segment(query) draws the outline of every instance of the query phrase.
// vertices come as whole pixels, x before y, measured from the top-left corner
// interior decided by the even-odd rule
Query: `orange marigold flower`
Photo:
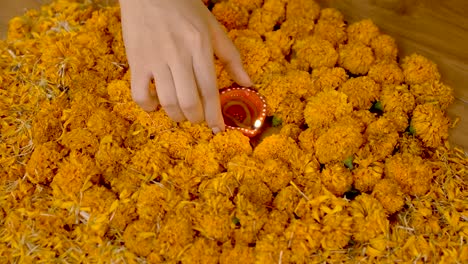
[[[448,136],[448,131],[450,124],[450,120],[440,108],[436,105],[429,103],[419,105],[414,109],[411,120],[411,125],[414,129],[416,136],[421,139],[425,146],[432,148],[436,148],[441,145],[447,140]]]
[[[337,196],[343,196],[344,193],[350,190],[353,183],[353,178],[352,174],[349,169],[344,166],[342,162],[333,162],[335,163],[330,163],[326,165],[324,170],[320,173],[320,178],[324,186],[332,193]]]
[[[370,45],[371,41],[379,35],[379,30],[377,26],[369,19],[366,19],[350,24],[347,29],[348,38],[348,42],[360,42],[365,45],[368,46]]]
[[[169,156],[174,159],[184,160],[187,156],[190,149],[194,143],[192,136],[188,132],[181,130],[175,131],[165,131],[157,135],[157,139],[158,143],[165,147]]]
[[[244,8],[249,11],[251,11],[257,8],[260,8],[262,5],[264,1],[265,0],[228,0]]]
[[[254,248],[247,246],[249,245],[245,245],[237,244],[236,242],[235,246],[231,247],[224,247],[223,245],[223,249],[219,258],[219,263],[222,264],[228,264],[232,263],[233,260],[242,260],[243,263],[248,264],[254,264],[256,260],[256,257],[254,252]]]
[[[440,76],[441,77],[436,64],[423,56],[418,54],[412,54],[412,55],[404,57],[401,66],[403,70],[403,73],[405,77],[405,82],[410,85],[418,84],[422,84],[426,82],[436,81],[440,80]]]
[[[261,231],[260,229],[260,233],[259,236],[262,236],[270,234],[280,235],[283,234],[286,228],[289,223],[289,215],[287,212],[278,210],[276,209],[272,209],[269,213],[266,220],[265,225],[264,224]]]
[[[147,221],[154,222],[161,221],[164,217],[167,211],[169,211],[175,204],[177,200],[174,196],[172,192],[165,186],[159,183],[152,184],[143,184],[137,194],[136,206],[138,215],[140,219]]]
[[[281,25],[280,28],[285,35],[293,39],[298,40],[302,39],[309,35],[313,30],[315,26],[315,24],[307,20],[309,19],[297,17],[287,18]]]
[[[398,149],[400,153],[408,153],[416,156],[420,156],[423,152],[423,145],[421,141],[416,137],[407,133],[402,135],[399,139],[398,145]]]
[[[252,13],[248,22],[248,29],[253,30],[257,32],[261,35],[264,36],[267,32],[271,32],[279,21],[281,17],[280,18],[279,14],[274,12],[268,11],[262,8],[258,8],[260,9],[254,9]]]
[[[302,132],[302,130],[299,125],[295,124],[283,124],[279,133],[282,135],[289,137],[295,140],[296,141],[298,140],[299,136]]]
[[[291,214],[293,213],[301,197],[300,193],[292,186],[290,185],[280,190],[279,192],[274,199],[273,203],[274,207],[280,211],[284,211]]]
[[[431,81],[420,84],[410,85],[410,91],[415,97],[417,104],[432,103],[437,103],[442,110],[446,110],[454,101],[453,89],[449,86],[439,81]]]
[[[32,180],[32,182],[45,184],[50,183],[55,175],[64,155],[60,147],[56,142],[52,141],[36,146],[31,156],[26,165],[26,171],[28,174],[28,178]]]
[[[195,231],[192,227],[190,216],[185,213],[171,213],[166,216],[160,225],[162,226],[158,232],[158,244],[157,250],[152,250],[158,252],[158,254],[161,254],[162,258],[167,261],[176,260],[179,254],[189,245],[194,241]]]
[[[329,129],[316,140],[315,146],[315,154],[318,159],[320,163],[325,164],[332,161],[338,161],[340,162],[353,155],[357,152],[364,141],[363,137],[359,129],[355,126],[350,125],[348,126],[338,124],[333,126]]]
[[[278,107],[277,111],[274,115],[278,118],[281,119],[283,124],[288,124],[292,123],[301,125],[304,121],[304,116],[303,112],[305,107],[305,103],[297,96],[289,94],[282,100]]]
[[[320,18],[315,26],[314,31],[314,36],[319,37],[328,41],[335,47],[339,45],[344,43],[347,39],[346,28],[344,22],[331,21]]]
[[[64,133],[61,140],[61,144],[67,148],[73,151],[79,151],[83,153],[94,154],[98,150],[99,146],[99,142],[97,138],[87,129],[78,128]]]
[[[215,151],[219,154],[218,156],[220,159],[220,164],[225,166],[234,156],[239,155],[250,155],[252,152],[252,148],[250,144],[250,139],[244,135],[240,131],[234,130],[229,130],[225,132],[216,134],[211,141],[214,147],[214,151]]]
[[[287,247],[293,252],[294,252],[291,256],[291,263],[307,263],[313,253],[320,249],[323,236],[320,230],[321,226],[317,223],[311,222],[306,223],[293,219],[284,232],[283,230],[285,238],[292,237]]]
[[[338,10],[334,8],[323,8],[320,12],[319,23],[320,21],[320,20],[329,22],[333,22],[335,24],[339,24],[344,23],[344,15]]]
[[[367,74],[370,68],[374,63],[375,59],[371,48],[360,42],[351,42],[339,46],[339,57],[338,64],[353,74],[359,75],[363,75]]]
[[[357,168],[352,171],[353,174],[354,186],[356,189],[362,192],[367,192],[372,191],[375,185],[379,182],[383,175],[384,169],[384,164],[381,162],[375,161],[371,158],[366,159],[358,159],[355,161],[358,165]]]
[[[134,153],[132,157],[129,165],[133,169],[144,175],[149,180],[153,180],[160,176],[164,169],[168,167],[170,159],[165,150],[161,144],[155,140],[148,140],[141,148]]]
[[[301,152],[295,141],[291,138],[280,135],[272,135],[267,137],[254,149],[253,153],[253,157],[258,159],[262,161],[269,159],[279,159],[289,164],[291,158]]]
[[[380,102],[381,102],[385,112],[392,112],[396,111],[400,112],[409,113],[414,109],[415,105],[415,101],[414,97],[410,92],[407,85],[394,85],[382,85],[382,92],[380,98]]]
[[[107,92],[111,101],[120,102],[127,102],[132,101],[132,99],[130,89],[130,85],[128,81],[122,80],[114,80],[107,85]]]
[[[266,46],[270,49],[272,54],[272,58],[276,59],[277,58],[281,58],[281,59],[285,56],[290,53],[293,42],[294,42],[293,39],[287,36],[282,29],[265,33],[265,42]]]
[[[219,22],[225,26],[228,30],[245,28],[247,26],[249,18],[249,11],[242,6],[232,1],[221,1],[216,3],[212,10],[213,15],[216,17]]]
[[[393,62],[380,62],[373,65],[369,68],[368,76],[378,83],[383,84],[397,84],[395,85],[401,84],[404,80],[404,76],[402,70],[397,63],[392,61]]]
[[[388,35],[384,34],[381,34],[372,39],[370,45],[374,53],[375,57],[377,61],[396,62],[397,60],[398,53],[398,49],[397,44],[394,38]]]
[[[367,242],[381,235],[387,235],[389,232],[389,222],[387,218],[385,210],[382,205],[378,200],[371,196],[367,194],[360,194],[356,199],[351,202],[350,207],[351,216],[353,217],[353,237],[356,241],[361,242]]]
[[[352,104],[354,108],[359,109],[370,109],[374,101],[379,97],[380,93],[380,85],[370,78],[366,76],[362,76],[360,77],[352,78],[343,83],[341,87],[337,90],[344,93],[348,96],[348,101]]]
[[[95,154],[95,158],[96,162],[103,170],[107,170],[110,172],[114,172],[118,165],[123,165],[127,164],[130,159],[130,152],[124,148],[119,145],[118,141],[114,140],[111,134],[103,137],[100,143],[97,151]]]
[[[271,192],[276,193],[286,187],[293,178],[292,171],[288,167],[286,163],[280,160],[268,159],[263,164],[260,176],[263,182],[267,185]]]
[[[417,196],[424,195],[429,190],[433,175],[431,168],[427,161],[423,160],[421,157],[412,155],[407,153],[398,153],[387,159],[385,163],[385,175],[390,178],[395,180],[406,194]]]
[[[290,1],[287,1],[286,12],[286,17],[287,19],[296,18],[302,18],[307,19],[308,24],[309,23],[313,23],[319,16],[320,12],[320,8],[319,4],[314,1],[304,0],[294,0]]]
[[[386,157],[392,154],[398,141],[399,135],[397,129],[393,123],[390,119],[384,117],[380,117],[369,125],[366,130],[364,135],[366,142],[360,150],[359,153],[362,158],[366,158],[373,157],[377,160],[382,160]]]
[[[392,214],[402,209],[405,203],[404,197],[402,192],[398,184],[392,179],[384,178],[377,183],[374,187],[372,194],[372,196],[379,200],[382,205],[390,216]]]
[[[298,40],[294,43],[292,49],[294,55],[291,63],[297,67],[298,69],[308,71],[310,67],[313,69],[321,67],[334,67],[338,60],[338,53],[330,42],[326,40],[313,36],[309,36],[302,39]]]
[[[348,98],[346,94],[334,90],[332,91],[326,91],[318,93],[317,96],[310,98],[305,107],[304,112],[304,116],[306,124],[311,128],[315,128],[328,127],[334,122],[340,118],[351,114],[352,110],[352,104],[348,102]]]
[[[218,162],[219,158],[219,154],[215,150],[214,145],[207,142],[201,142],[190,149],[186,159],[186,162],[195,170],[206,175],[213,175],[219,172],[221,168]]]
[[[322,91],[326,91],[335,90],[343,84],[347,79],[348,81],[348,76],[346,72],[343,68],[339,67],[335,67],[331,68],[327,67],[321,67],[319,68],[313,69],[311,77],[312,77],[313,85],[314,89],[313,90],[318,92]],[[310,94],[312,96],[316,94]]]
[[[257,38],[240,36],[234,39],[234,43],[238,49],[240,54],[246,71],[252,79],[253,83],[261,77],[263,71],[262,67],[265,66],[271,57],[270,51],[261,38],[259,39]]]
[[[216,59],[215,62],[215,67],[217,79],[218,88],[221,89],[226,88],[231,86],[234,82],[231,78],[229,74],[225,68],[224,64],[218,59]]]

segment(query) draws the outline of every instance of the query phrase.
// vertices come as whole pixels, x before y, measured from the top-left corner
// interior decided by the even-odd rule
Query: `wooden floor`
[[[457,127],[451,131],[451,142],[463,148],[468,152],[468,17],[466,13],[468,9],[468,0],[447,0],[443,1],[429,0],[361,0],[357,1],[349,0],[318,0],[322,6],[328,6],[337,8],[345,14],[346,18],[350,22],[365,18],[371,18],[379,27],[382,31],[396,38],[400,49],[400,57],[414,52],[418,52],[436,62],[443,77],[443,81],[454,88],[457,101],[449,108],[449,113],[452,118],[460,117],[460,121]],[[0,38],[5,37],[8,20],[14,15],[19,15],[27,8],[36,8],[49,0],[0,0]]]

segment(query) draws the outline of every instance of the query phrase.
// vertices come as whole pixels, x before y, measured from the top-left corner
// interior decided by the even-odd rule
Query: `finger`
[[[173,121],[178,122],[184,121],[186,119],[183,113],[180,108],[178,100],[173,76],[170,69],[168,65],[164,65],[157,68],[153,74],[155,79],[156,87],[156,91],[161,105],[167,114]]]
[[[209,127],[211,127],[214,133],[217,133],[225,130],[225,126],[220,104],[219,92],[217,84],[216,74],[214,64],[213,50],[209,42],[211,40],[207,37],[198,45],[193,45],[193,67],[195,74],[196,80],[200,93],[204,107],[205,119]]]
[[[158,101],[157,96],[151,94],[149,88],[149,82],[151,78],[151,73],[143,71],[135,67],[131,73],[131,94],[133,99],[143,110],[148,111],[154,111],[158,105]]]
[[[194,71],[192,67],[192,58],[188,57],[182,58],[182,56],[177,59],[171,64],[171,71],[173,75],[173,78],[177,95],[178,102],[181,110],[187,119],[192,123],[201,123],[204,119],[204,112],[203,107],[197,87],[196,81],[195,80]]]
[[[212,37],[212,41],[214,52],[216,55],[224,65],[227,71],[235,82],[242,86],[249,87],[253,85],[249,76],[245,70],[239,52],[232,41],[228,36],[223,30],[218,21],[214,21],[211,23]]]

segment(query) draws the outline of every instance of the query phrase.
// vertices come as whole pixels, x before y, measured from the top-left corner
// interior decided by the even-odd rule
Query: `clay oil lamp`
[[[259,93],[251,89],[240,87],[233,87],[222,90],[220,94],[222,112],[225,124],[227,129],[231,129],[238,130],[248,137],[252,138],[259,134],[263,125],[264,125],[266,116],[266,108],[267,108],[265,100]]]

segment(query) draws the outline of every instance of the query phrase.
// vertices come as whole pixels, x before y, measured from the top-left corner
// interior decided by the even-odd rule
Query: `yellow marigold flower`
[[[181,213],[171,213],[164,218],[164,221],[162,221],[160,230],[158,230],[158,251],[154,250],[163,257],[166,261],[175,261],[180,253],[183,252],[184,248],[186,247],[194,241],[195,230],[192,229],[191,221],[188,215]]]
[[[8,22],[8,26],[7,39],[12,42],[15,40],[17,40],[25,38],[29,35],[30,31],[30,25],[28,25],[28,21],[24,18],[19,16],[15,17],[14,17]]]
[[[286,17],[286,6],[288,3],[288,1],[286,0],[265,0],[263,4],[262,8],[268,11],[276,13],[276,15],[280,18],[280,22],[283,22]]]
[[[136,206],[139,219],[148,220],[146,221],[154,222],[161,221],[164,217],[167,211],[169,211],[176,203],[177,199],[169,189],[165,186],[159,183],[152,184],[143,184],[141,188],[137,194]]]
[[[118,116],[114,113],[105,108],[99,108],[91,115],[86,124],[89,131],[91,131],[94,135],[100,139],[107,135],[113,135],[117,140],[122,141],[126,136],[126,134],[130,125],[126,120]]]
[[[416,136],[421,139],[425,146],[432,148],[436,148],[441,145],[447,140],[448,136],[448,131],[450,124],[450,120],[445,114],[437,105],[427,103],[425,104],[419,105],[414,109],[411,121],[411,125],[414,129]]]
[[[249,11],[251,11],[257,8],[260,8],[262,5],[264,1],[265,0],[228,0],[244,8]]]
[[[319,37],[328,41],[335,47],[339,45],[344,43],[347,39],[346,28],[344,22],[333,21],[327,20],[320,18],[315,26],[314,31],[314,36]]]
[[[283,30],[279,29],[279,30],[268,32],[265,33],[265,42],[266,46],[270,49],[272,54],[272,58],[282,58],[285,56],[290,53],[291,48],[294,41],[289,37],[285,34]]]
[[[433,175],[431,168],[427,161],[418,156],[414,156],[410,154],[402,154],[398,153],[386,160],[385,165],[385,175],[390,178],[394,179],[400,186],[403,191],[407,194],[417,196],[424,195],[429,190]]]
[[[276,263],[280,258],[282,262],[289,263],[291,258],[293,254],[288,248],[288,238],[282,236],[278,236],[274,234],[269,234],[260,238],[256,243],[255,249],[256,261],[258,263]]]
[[[377,26],[369,19],[366,19],[350,24],[347,29],[348,38],[348,42],[360,42],[365,45],[368,46],[370,45],[371,41],[379,35],[379,30]]]
[[[232,1],[222,1],[216,3],[212,10],[213,15],[217,18],[218,21],[225,26],[228,30],[245,28],[247,26],[249,18],[249,13],[247,9],[240,5]]]
[[[398,184],[392,179],[384,178],[377,183],[374,187],[372,194],[373,197],[380,201],[380,202],[387,212],[390,215],[402,209],[405,203],[404,197],[402,192]]]
[[[242,181],[245,177],[254,177],[258,176],[261,172],[262,167],[261,166],[262,163],[251,155],[239,155],[234,157],[227,163],[227,169],[228,173],[232,173],[238,182]]]
[[[190,149],[194,143],[192,136],[188,132],[181,130],[175,131],[165,131],[157,135],[157,139],[158,143],[165,147],[169,156],[174,159],[184,160],[187,156]]]
[[[287,19],[281,24],[280,29],[286,36],[291,38],[295,40],[298,40],[302,39],[310,34],[313,30],[315,26],[315,24],[310,22],[308,19],[304,18],[296,17],[292,17],[294,18],[289,18]]]
[[[126,247],[139,256],[147,257],[157,246],[157,223],[142,219],[138,219],[127,226],[123,234],[123,240]]]
[[[215,62],[215,67],[217,79],[218,88],[222,89],[225,88],[230,87],[234,82],[231,78],[229,74],[225,68],[223,63],[220,60],[216,59]]]
[[[252,79],[253,82],[260,78],[263,72],[262,67],[265,66],[271,57],[270,51],[261,38],[259,39],[251,37],[243,37],[241,36],[234,39],[234,43],[239,51],[246,71]]]
[[[279,160],[269,159],[264,162],[261,172],[260,177],[264,183],[268,186],[272,193],[276,193],[286,187],[293,178],[293,175],[287,164],[284,162]]]
[[[396,62],[397,60],[398,53],[398,49],[397,44],[394,38],[388,35],[384,34],[380,34],[372,39],[370,45],[374,53],[375,57],[377,61]]]
[[[238,227],[233,230],[233,237],[237,243],[246,245],[247,244],[255,243],[258,239],[258,235],[260,231],[264,225],[267,219],[268,211],[265,206],[255,201],[253,197],[248,198],[240,194],[235,197],[236,208],[233,220],[238,222]]]
[[[76,201],[79,197],[79,192],[85,187],[85,183],[88,186],[95,182],[99,176],[100,171],[91,157],[87,155],[80,154],[76,152],[72,152],[69,157],[60,164],[59,168],[50,185],[52,188],[54,197],[58,199],[70,198]]]
[[[361,157],[366,158],[372,157],[376,160],[382,160],[386,157],[392,154],[398,141],[399,135],[397,129],[393,123],[390,119],[384,117],[380,117],[369,125],[366,130],[364,135],[366,142],[360,150],[359,153]]]
[[[243,180],[239,188],[239,195],[241,195],[247,199],[252,203],[256,205],[262,205],[269,204],[273,199],[272,193],[266,184],[261,180],[263,179],[259,179],[252,177],[248,177]],[[288,174],[284,175],[279,175],[284,177]]]
[[[317,132],[314,129],[308,128],[307,129],[302,131],[299,136],[299,145],[305,152],[309,153],[313,153],[315,154],[314,150],[315,148],[315,143],[319,136]]]
[[[33,120],[32,129],[33,140],[35,144],[39,144],[58,139],[62,133],[62,125],[60,121],[61,115],[62,117],[62,112],[66,106],[66,102],[63,100],[55,100],[50,103],[47,102],[43,104]]]
[[[374,114],[367,110],[356,110],[352,112],[352,116],[353,118],[358,124],[362,124],[364,131],[365,129],[365,128],[377,119],[375,115],[376,114]]]
[[[284,211],[281,211],[274,209],[268,214],[265,224],[260,232],[259,236],[262,236],[270,234],[274,234],[279,235],[283,234],[286,228],[289,223],[289,218],[290,218],[288,213]]]
[[[109,221],[110,228],[115,230],[121,233],[123,233],[126,227],[131,223],[135,221],[138,217],[136,210],[136,204],[132,200],[127,198],[128,199],[120,199],[117,208],[112,213],[112,215]]]
[[[408,86],[403,84],[404,85],[383,85],[382,90],[380,98],[380,102],[381,102],[385,112],[392,112],[396,111],[400,112],[409,113],[414,110],[415,104],[415,99],[413,95],[409,92]]]
[[[421,84],[410,85],[410,91],[415,97],[417,104],[432,103],[438,103],[439,107],[443,110],[445,110],[452,104],[454,100],[453,89],[449,86],[439,81],[434,81],[430,82],[426,82]]]
[[[351,114],[352,110],[352,104],[348,102],[348,98],[346,94],[336,91],[325,91],[317,94],[317,96],[310,98],[305,107],[304,112],[305,121],[307,125],[311,128],[315,128],[328,127],[334,122],[340,118]]]
[[[142,183],[145,182],[145,175],[134,170],[129,168],[124,168],[114,173],[105,174],[104,176],[107,181],[111,184],[113,190],[120,194],[124,198],[126,198],[132,194],[139,189]]]
[[[423,234],[437,234],[441,231],[441,227],[439,224],[439,220],[441,219],[441,215],[437,211],[433,210],[432,205],[432,200],[422,198],[421,200],[413,200],[413,207],[411,207],[411,214],[409,218],[409,225],[414,228],[416,232]]]
[[[340,162],[353,155],[357,152],[364,141],[363,137],[359,130],[356,126],[350,125],[349,126],[338,124],[333,126],[329,129],[317,139],[314,147],[315,149],[315,154],[318,159],[320,163],[325,164],[332,161],[336,161]]]
[[[236,155],[250,155],[252,152],[252,148],[250,144],[250,139],[242,134],[240,131],[234,130],[229,130],[225,132],[216,134],[211,141],[214,147],[214,151],[215,151],[219,154],[218,156],[220,159],[220,164],[225,165]]]
[[[353,177],[351,172],[340,162],[336,162],[334,163],[330,163],[325,166],[325,168],[320,175],[320,178],[324,186],[332,193],[337,196],[342,196],[346,192],[351,189],[353,181]]]
[[[372,49],[361,42],[351,42],[339,46],[339,55],[338,64],[353,74],[359,75],[363,75],[367,74],[370,68],[374,63],[375,60]]]
[[[51,182],[57,171],[62,159],[65,156],[60,147],[56,142],[52,141],[36,146],[30,158],[27,163],[25,168],[29,178],[32,182],[46,184]]]
[[[392,122],[394,127],[396,131],[401,133],[405,131],[408,128],[409,124],[408,116],[406,113],[399,111],[395,111],[397,112],[385,112],[383,115],[384,118],[386,118]]]
[[[348,81],[348,76],[346,72],[343,68],[339,67],[335,67],[331,68],[327,67],[322,67],[313,69],[311,77],[312,77],[313,85],[315,91],[326,91],[335,90],[343,84],[347,79]],[[312,96],[316,94],[311,94]]]
[[[297,41],[294,43],[292,48],[293,54],[293,58],[290,62],[296,65],[298,69],[307,71],[311,68],[313,69],[321,67],[334,67],[337,62],[339,57],[338,53],[330,42],[326,40],[313,36],[309,36]]]
[[[120,102],[128,102],[132,100],[130,89],[130,85],[128,81],[122,80],[114,80],[107,85],[107,91],[109,98],[111,101]]]
[[[243,263],[248,264],[254,264],[256,260],[256,257],[254,253],[254,248],[250,247],[246,245],[234,244],[236,245],[231,248],[232,247],[223,247],[219,261],[220,264],[229,264],[237,260],[242,260]]]
[[[300,193],[292,186],[291,185],[286,187],[279,191],[279,192],[276,196],[273,202],[274,207],[280,211],[283,211],[289,213],[293,213],[301,197]]]
[[[370,109],[374,101],[379,97],[380,93],[380,85],[370,78],[366,76],[362,76],[360,77],[352,78],[343,83],[341,87],[337,90],[342,92],[348,96],[348,101],[352,104],[354,108],[359,109]]]
[[[296,124],[283,124],[279,133],[282,135],[289,137],[295,140],[296,141],[298,140],[299,136],[302,132],[302,129]]]
[[[107,170],[112,172],[120,165],[125,165],[130,159],[130,153],[127,149],[123,148],[119,145],[117,141],[115,141],[111,135],[106,135],[108,136],[104,136],[100,143],[97,151],[95,154],[95,158],[96,162],[103,170]]]
[[[440,80],[440,76],[441,77],[436,64],[423,56],[418,54],[412,54],[412,55],[404,57],[401,66],[403,70],[403,73],[405,77],[405,82],[410,85],[418,84],[422,84],[426,82],[436,81]]]
[[[219,158],[219,154],[215,150],[214,145],[207,142],[201,142],[190,149],[186,159],[186,162],[195,170],[206,175],[213,175],[219,172],[221,168],[218,162]]]
[[[312,223],[316,222],[319,223],[319,229],[322,234],[321,241],[321,247],[326,250],[336,250],[345,247],[348,243],[352,233],[352,224],[353,220],[349,211],[347,201],[341,198],[336,197],[329,193],[324,194],[308,201],[302,200],[295,211],[296,215],[305,223]]]
[[[181,195],[185,198],[189,199],[190,194],[198,194],[198,190],[197,188],[202,181],[203,175],[199,172],[195,171],[189,166],[184,162],[179,162],[175,166],[168,168],[165,174],[163,174],[163,180],[169,182],[174,185],[176,189],[181,191]]]
[[[381,235],[387,235],[389,232],[389,221],[387,220],[386,213],[383,207],[378,200],[371,196],[367,194],[360,194],[356,199],[351,202],[350,207],[351,215],[353,218],[353,237],[356,241],[361,242],[367,242]]]
[[[109,210],[114,201],[116,201],[117,198],[113,192],[107,189],[103,186],[94,185],[90,188],[84,191],[82,196],[81,203],[81,207],[86,208],[90,208],[86,211],[92,216],[98,214],[106,214]]]
[[[260,35],[264,36],[267,32],[271,32],[279,21],[281,17],[280,18],[279,14],[274,12],[268,11],[262,8],[258,8],[260,9],[254,9],[249,19],[247,28],[251,30],[257,31]]]
[[[159,110],[148,113],[142,109],[138,107],[137,121],[151,134],[155,134],[172,128],[177,124],[171,120],[167,115],[161,107]]]
[[[368,74],[369,77],[378,83],[383,84],[393,84],[400,85],[404,80],[404,76],[402,70],[396,62],[390,61],[392,62],[380,62],[375,64],[370,67]]]
[[[320,14],[319,21],[321,20],[323,21],[332,22],[336,24],[339,24],[344,23],[344,15],[338,10],[334,8],[323,8],[322,10],[321,8]]]
[[[68,132],[65,132],[61,140],[61,144],[67,148],[73,151],[80,151],[84,153],[94,154],[98,150],[99,146],[99,141],[89,130],[77,128],[72,130]]]
[[[263,140],[253,151],[253,157],[261,161],[265,161],[269,159],[279,159],[289,164],[291,158],[301,152],[301,151],[295,141],[291,138],[280,135],[271,135]]]
[[[358,190],[362,192],[367,192],[372,191],[375,185],[379,182],[383,175],[384,169],[384,165],[382,162],[374,161],[370,158],[366,159],[358,159],[354,161],[358,164],[357,168],[352,171],[354,184],[354,187]]]
[[[283,124],[288,124],[292,123],[301,125],[304,121],[304,116],[303,111],[305,107],[305,103],[297,96],[289,94],[282,101],[279,105],[276,113],[275,114],[276,117],[282,120]]]
[[[213,133],[210,127],[209,127],[205,124],[194,124],[188,121],[184,121],[186,122],[181,122],[179,123],[179,127],[190,134],[195,141],[208,141],[212,139],[213,137]]]
[[[193,229],[199,231],[202,237],[209,237],[215,241],[219,241],[223,243],[229,240],[231,236],[232,213],[234,209],[234,206],[227,196],[221,195],[211,195],[210,199],[204,199],[197,203],[195,203],[195,208],[186,208],[189,210],[193,223]]]
[[[293,253],[291,256],[291,263],[307,263],[313,253],[319,250],[321,246],[321,242],[323,238],[323,234],[321,232],[321,226],[317,223],[311,222],[303,223],[305,222],[293,219],[290,225],[286,228],[284,236],[289,237],[290,238],[289,247]]]
[[[169,166],[170,159],[165,150],[157,141],[153,140],[148,140],[148,142],[135,152],[132,157],[130,163],[131,168],[145,175],[148,180],[153,180],[160,176],[163,170]]]
[[[307,19],[309,23],[313,23],[319,16],[320,12],[320,8],[319,4],[314,1],[304,0],[289,0],[291,1],[287,1],[286,12],[286,17],[287,19],[294,18],[302,18]]]
[[[400,153],[406,153],[411,154],[416,156],[420,156],[423,152],[423,145],[421,141],[416,137],[412,135],[406,134],[404,134],[399,138],[398,147]]]

